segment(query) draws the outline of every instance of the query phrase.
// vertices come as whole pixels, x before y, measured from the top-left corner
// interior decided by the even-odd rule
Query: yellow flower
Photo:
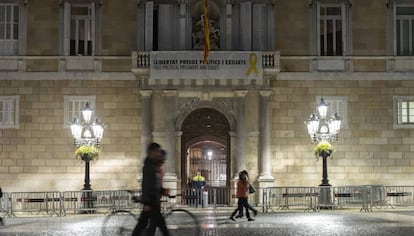
[[[76,157],[78,157],[85,161],[90,161],[98,158],[99,153],[100,151],[97,147],[90,145],[83,145],[78,148],[77,149],[75,152]]]
[[[317,145],[314,149],[314,154],[317,159],[319,157],[323,154],[321,153],[325,153],[329,155],[327,156],[331,156],[334,151],[334,147],[328,142],[326,141],[322,141],[317,144]]]

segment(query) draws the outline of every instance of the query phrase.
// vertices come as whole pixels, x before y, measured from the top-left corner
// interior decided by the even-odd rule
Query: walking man
[[[157,227],[159,228],[164,236],[168,236],[170,235],[166,226],[165,220],[160,211],[161,209],[160,199],[162,195],[169,195],[169,190],[162,187],[162,179],[163,177],[161,167],[165,160],[166,156],[166,152],[162,150],[160,145],[156,143],[151,143],[147,149],[147,156],[144,163],[143,169],[142,192],[142,197],[143,209],[138,222],[133,232],[132,236],[140,236],[142,232],[144,232],[150,220],[150,226],[147,231],[147,235],[153,236]]]

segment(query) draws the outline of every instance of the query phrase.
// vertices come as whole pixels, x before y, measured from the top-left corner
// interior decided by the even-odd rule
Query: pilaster
[[[246,151],[245,142],[246,136],[245,107],[247,91],[245,90],[238,90],[234,92],[237,102],[237,125],[236,130],[237,134],[236,149],[237,157],[236,155],[237,160],[237,164],[234,178],[237,178],[239,172],[246,169]]]
[[[176,163],[176,136],[175,123],[175,119],[177,108],[177,90],[163,90],[164,97],[165,119],[165,147],[164,147],[168,154],[166,162],[164,180],[165,184],[173,185],[176,186],[178,180],[177,176]]]
[[[271,163],[270,159],[271,155],[270,151],[271,147],[271,127],[270,114],[271,110],[270,103],[270,95],[273,93],[270,91],[260,91],[260,139],[259,146],[260,144],[259,153],[259,178],[258,176],[259,187],[262,187],[262,185],[267,185],[271,183],[273,184],[274,179],[271,173]]]

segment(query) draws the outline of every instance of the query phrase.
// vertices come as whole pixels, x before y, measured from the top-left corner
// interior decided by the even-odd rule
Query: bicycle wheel
[[[196,216],[190,212],[184,209],[172,209],[165,217],[166,224],[169,231],[171,235],[176,236],[180,236],[184,235],[189,236],[200,236],[201,228],[198,220]],[[163,235],[157,229],[156,236]]]
[[[134,228],[136,226],[137,222],[137,216],[128,211],[124,210],[118,210],[110,215],[106,216],[103,222],[102,227],[101,235],[104,236],[112,236],[116,235],[123,236],[131,236]]]

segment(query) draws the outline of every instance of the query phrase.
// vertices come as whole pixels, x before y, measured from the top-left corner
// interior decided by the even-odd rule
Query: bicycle
[[[200,223],[194,214],[185,209],[179,208],[173,208],[175,206],[167,207],[168,199],[175,199],[182,194],[178,194],[176,195],[169,196],[161,200],[162,205],[162,212],[166,222],[167,227],[170,231],[170,235],[176,235],[199,236],[201,231]],[[106,216],[103,222],[102,231],[103,236],[123,235],[127,236],[131,236],[134,229],[138,221],[140,215],[135,213],[131,210],[122,209],[112,210],[110,215]],[[135,203],[142,203],[140,197],[132,196],[130,200]],[[158,228],[155,235],[161,235]],[[145,232],[141,235],[146,235]]]

